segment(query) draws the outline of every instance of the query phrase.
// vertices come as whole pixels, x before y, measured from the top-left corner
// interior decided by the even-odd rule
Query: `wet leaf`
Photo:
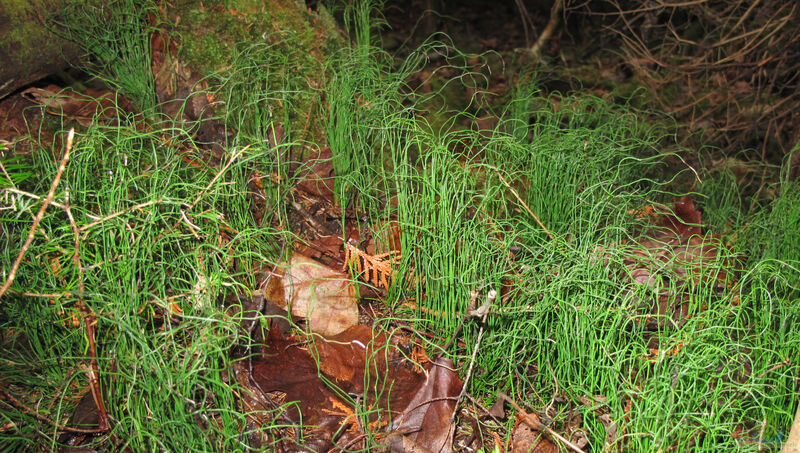
[[[52,85],[43,88],[32,87],[22,91],[22,95],[32,102],[45,107],[47,112],[54,115],[63,116],[69,119],[74,120],[87,127],[99,117],[106,121],[112,121],[116,119],[116,106],[120,107],[126,111],[135,111],[130,102],[111,90],[103,90],[87,89],[84,94]]]
[[[71,427],[86,428],[95,428],[99,426],[99,413],[93,397],[91,391],[87,390],[76,407],[67,425]],[[90,434],[66,432],[59,437],[60,443],[70,446],[81,446],[90,441],[94,436]]]
[[[252,360],[252,380],[245,360],[235,367],[238,382],[250,391],[242,397],[243,407],[249,411],[265,411],[270,405],[266,394],[273,392],[283,392],[285,396],[282,401],[271,403],[273,407],[281,403],[288,403],[284,416],[294,424],[316,427],[312,433],[308,433],[308,443],[312,443],[316,450],[327,450],[331,444],[332,436],[348,418],[348,414],[341,409],[345,406],[334,391],[329,388],[320,378],[317,371],[317,365],[306,349],[301,348],[297,338],[283,338],[277,330],[272,330],[262,357]],[[254,416],[249,421],[259,427],[268,425],[268,420],[258,418]]]
[[[269,426],[269,421],[255,414],[264,413],[270,405],[270,392],[282,392],[283,396],[272,402],[272,406],[291,402],[284,415],[294,423],[317,426],[314,430],[306,433],[306,447],[323,452],[332,446],[332,433],[343,432],[342,436],[336,439],[337,445],[344,445],[362,434],[353,417],[353,402],[342,399],[341,395],[348,394],[357,399],[363,399],[373,416],[370,420],[370,429],[376,432],[389,424],[389,409],[400,412],[408,408],[411,420],[417,424],[425,422],[420,441],[427,441],[446,426],[461,384],[453,370],[430,371],[427,380],[399,351],[384,333],[375,334],[369,327],[359,325],[328,339],[316,339],[312,342],[303,337],[283,337],[277,329],[272,330],[260,356],[252,359],[250,368],[247,361],[239,361],[233,366],[238,382],[249,391],[242,395],[243,408],[254,415],[247,420],[255,427]],[[452,400],[447,403],[437,400],[443,384]],[[442,413],[444,425],[426,414]],[[428,400],[433,400],[434,405],[423,403]],[[402,443],[404,437],[396,436]]]
[[[299,168],[300,178],[296,186],[312,196],[329,202],[333,202],[334,196],[333,190],[334,184],[334,169],[332,163],[332,153],[330,148],[325,148],[315,152],[308,158],[306,166]]]
[[[718,252],[723,245],[719,236],[702,232],[702,216],[688,196],[685,196],[674,202],[671,210],[664,207],[646,207],[637,213],[641,216],[651,216],[655,218],[654,223],[658,228],[653,236],[641,239],[629,250],[623,262],[634,285],[657,291],[649,301],[641,301],[646,309],[657,318],[656,324],[665,324],[664,317],[668,317],[680,323],[690,315],[688,306],[689,292],[700,284],[705,284],[717,288],[722,292],[731,284],[733,277],[726,272],[718,270]],[[706,269],[717,269],[714,273],[708,273]]]
[[[693,235],[698,235],[702,234],[702,218],[701,214],[696,208],[692,200],[687,194],[681,198],[673,202],[673,207],[672,212],[665,212],[661,218],[660,226],[667,228],[672,231],[678,236],[687,238]]]
[[[420,452],[438,452],[445,453],[452,452],[452,443],[455,426],[451,419],[462,384],[457,374],[454,370],[452,360],[445,358],[439,358],[429,368],[427,377],[413,395],[403,413],[395,419],[393,426],[394,432],[389,438],[392,451],[399,452],[413,451]]]

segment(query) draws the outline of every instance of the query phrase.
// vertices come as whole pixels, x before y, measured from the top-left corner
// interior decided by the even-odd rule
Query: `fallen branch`
[[[17,271],[26,252],[34,238],[36,230],[44,215],[44,212],[53,200],[55,192],[70,156],[74,137],[74,128],[70,128],[67,137],[66,149],[50,189],[31,226],[27,238],[14,263],[6,281],[0,289],[0,299],[13,282]]]
[[[577,453],[585,453],[582,449],[569,441],[568,440],[534,418],[528,415],[524,409],[522,408],[513,400],[503,392],[498,392],[497,396],[508,403],[523,416],[523,422],[534,429],[545,432],[554,438],[560,441],[569,448]]]
[[[540,55],[542,48],[558,26],[559,22],[559,16],[565,0],[555,0],[555,1],[551,8],[549,21],[539,37],[530,50],[533,55],[537,57]]]
[[[86,429],[82,428],[74,428],[58,424],[46,416],[39,413],[33,409],[27,406],[5,390],[5,389],[0,388],[0,399],[5,399],[11,402],[13,406],[17,407],[23,411],[55,427],[59,431],[63,431],[82,434],[97,434],[106,432],[106,430],[95,428],[90,428]]]

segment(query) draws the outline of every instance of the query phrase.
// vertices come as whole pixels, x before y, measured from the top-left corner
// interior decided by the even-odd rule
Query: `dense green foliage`
[[[476,320],[468,320],[461,339],[446,352],[463,366],[477,347],[480,353],[469,391],[487,401],[500,389],[551,417],[556,427],[565,425],[568,410],[578,410],[592,448],[631,451],[755,451],[760,445],[746,434],[754,431],[773,439],[789,426],[797,393],[800,308],[797,303],[800,277],[800,188],[786,180],[773,204],[748,217],[724,173],[700,187],[707,197],[705,217],[720,227],[729,218],[739,230],[735,241],[718,247],[712,260],[682,262],[669,256],[652,283],[635,283],[629,259],[653,231],[632,211],[648,204],[670,202],[672,176],[659,175],[665,156],[659,153],[670,129],[651,126],[633,109],[579,94],[559,96],[560,106],[540,93],[535,75],[519,76],[512,96],[493,130],[478,129],[466,111],[434,113],[451,119],[434,123],[424,110],[440,93],[413,89],[407,81],[433,51],[445,56],[448,65],[466,71],[465,54],[433,40],[399,63],[374,45],[375,24],[368,2],[344,10],[355,43],[331,58],[320,93],[292,74],[297,61],[280,46],[242,43],[230,72],[218,75],[217,95],[226,103],[223,118],[233,134],[218,165],[207,164],[184,128],[162,125],[148,133],[120,110],[115,126],[95,124],[79,132],[55,199],[66,208],[49,207],[10,291],[0,301],[4,351],[0,365],[5,390],[42,396],[41,413],[60,421],[71,412],[88,379],[82,368],[89,351],[85,331],[70,324],[84,303],[97,315],[97,351],[117,450],[230,451],[246,449],[247,416],[237,403],[238,384],[229,376],[231,345],[250,341],[240,325],[242,315],[221,303],[225,296],[258,288],[256,266],[281,261],[293,239],[286,221],[296,177],[288,168],[302,158],[296,149],[331,147],[336,199],[344,216],[357,211],[360,225],[377,237],[387,237],[386,224],[396,220],[401,232],[402,262],[385,302],[441,340],[456,330],[474,292],[500,291],[478,344]],[[11,264],[19,253],[42,199],[55,175],[62,149],[43,140],[29,162],[4,159],[3,195],[0,217],[0,261]],[[149,67],[142,70],[140,28],[110,43],[88,42],[108,80],[145,109],[156,108]],[[48,441],[46,448],[57,448],[57,430],[13,406],[2,405],[0,420],[15,427],[0,431],[0,441],[13,450]],[[305,133],[294,106],[313,98],[324,113],[325,143],[315,143]],[[274,176],[263,178],[264,219],[256,223],[250,182],[253,174]],[[685,313],[650,311],[663,296],[670,306],[686,305]],[[277,147],[269,143],[280,125],[288,138]],[[426,340],[431,351],[441,351],[445,341]],[[87,40],[96,28],[73,29]],[[448,83],[478,83],[476,75]],[[399,307],[414,298],[419,311]],[[104,54],[129,55],[119,61]]]

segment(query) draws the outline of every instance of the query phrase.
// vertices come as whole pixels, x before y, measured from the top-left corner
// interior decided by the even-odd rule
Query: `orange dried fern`
[[[390,251],[386,253],[375,255],[371,255],[363,251],[351,244],[346,242],[345,245],[345,270],[349,268],[354,269],[356,274],[363,280],[372,284],[376,287],[387,289],[396,277],[392,267],[399,265],[402,258],[400,251]]]

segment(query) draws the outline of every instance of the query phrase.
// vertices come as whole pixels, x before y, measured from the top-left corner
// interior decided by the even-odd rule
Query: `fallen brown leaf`
[[[336,335],[358,323],[358,312],[357,299],[354,285],[347,274],[327,267],[308,257],[296,253],[288,263],[284,263],[278,266],[286,268],[281,280],[283,288],[283,306],[295,316],[307,319],[311,330],[324,336]]]
[[[403,413],[394,420],[393,427],[394,431],[389,437],[389,442],[393,452],[429,452],[448,453],[452,452],[452,444],[455,427],[454,423],[451,419],[462,384],[450,359],[440,357],[429,368],[427,378],[413,395]]]
[[[333,433],[344,432],[335,442],[339,447],[358,440],[366,428],[357,424],[352,402],[343,400],[341,395],[348,394],[362,402],[369,412],[369,429],[373,432],[381,431],[388,425],[390,411],[402,414],[395,420],[407,420],[394,436],[401,444],[425,446],[445,444],[449,447],[452,440],[452,426],[447,425],[461,384],[456,375],[447,365],[434,367],[429,366],[428,379],[404,357],[386,334],[376,334],[367,326],[357,325],[331,338],[309,341],[307,337],[283,337],[277,329],[272,330],[265,344],[259,348],[261,354],[250,361],[241,360],[234,363],[234,371],[238,382],[246,389],[241,398],[243,409],[253,415],[247,420],[256,428],[269,426],[271,420],[259,414],[276,414],[269,409],[287,403],[285,417],[294,424],[315,425],[314,429],[306,432],[306,448],[324,451],[333,446]],[[446,437],[439,439],[443,429]]]
[[[509,451],[513,453],[558,453],[560,449],[541,432],[531,427],[524,423],[518,423],[512,435],[511,447]]]

